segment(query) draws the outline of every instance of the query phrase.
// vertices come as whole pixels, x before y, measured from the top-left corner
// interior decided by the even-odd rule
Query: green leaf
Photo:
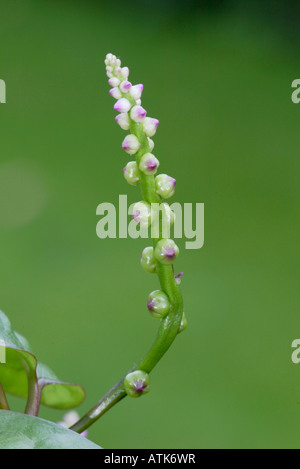
[[[0,410],[0,449],[101,449],[100,447],[74,432],[51,422],[38,418],[14,412]]]
[[[6,358],[6,363],[0,363],[0,382],[5,392],[19,397],[28,398],[28,374],[42,387],[41,403],[49,407],[60,409],[67,409],[75,407],[81,404],[85,398],[85,392],[81,386],[63,382],[59,380],[52,370],[45,365],[37,362],[37,359],[33,353],[29,344],[25,338],[13,330],[10,322],[6,315],[0,311],[0,339],[5,342]]]

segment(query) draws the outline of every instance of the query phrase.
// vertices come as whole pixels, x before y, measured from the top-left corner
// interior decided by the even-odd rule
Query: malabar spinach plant
[[[0,312],[0,351],[5,346],[5,363],[0,364],[0,448],[99,448],[84,437],[87,429],[112,407],[127,395],[136,399],[150,390],[149,374],[167,351],[179,333],[185,329],[187,324],[183,309],[183,304],[179,286],[182,273],[176,275],[173,265],[179,253],[178,247],[169,236],[169,229],[174,219],[174,214],[165,200],[174,195],[176,180],[166,174],[157,174],[159,162],[153,153],[154,145],[153,139],[160,121],[148,116],[141,103],[143,84],[132,85],[129,79],[129,68],[121,66],[121,61],[114,54],[107,54],[105,61],[111,96],[116,100],[114,108],[117,112],[116,121],[120,127],[128,133],[121,145],[128,155],[134,156],[134,160],[128,162],[123,171],[126,181],[131,185],[140,187],[142,201],[137,202],[133,208],[133,219],[141,229],[153,228],[154,220],[158,221],[152,240],[152,246],[145,247],[140,258],[142,268],[148,273],[157,275],[160,285],[159,289],[149,294],[147,305],[150,314],[160,321],[158,334],[152,346],[144,358],[138,363],[80,419],[76,419],[76,412],[68,413],[62,425],[39,419],[40,404],[57,409],[71,409],[80,405],[86,396],[81,386],[60,381],[48,367],[38,361],[26,339],[12,329],[10,322],[4,313]],[[27,400],[24,415],[10,410],[6,394],[22,397]]]

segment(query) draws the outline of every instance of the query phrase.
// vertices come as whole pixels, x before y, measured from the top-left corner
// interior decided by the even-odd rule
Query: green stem
[[[161,324],[155,341],[148,353],[130,372],[136,370],[141,370],[150,373],[167,351],[177,336],[182,318],[183,310],[183,304],[180,291],[174,277],[173,265],[163,265],[157,261],[157,272],[161,288],[168,296],[170,301],[170,311],[165,319],[161,321]],[[74,425],[71,428],[71,430],[81,433],[89,427],[110,409],[127,395],[124,389],[124,379],[127,373],[91,410]],[[150,204],[155,203],[161,203],[161,198],[156,192],[154,175],[147,175],[139,171],[141,192],[144,201]],[[149,143],[147,137],[143,131],[142,125],[130,120],[130,130],[132,134],[136,135],[142,145],[136,155],[136,161],[138,166],[142,156],[150,151]],[[155,247],[160,238],[152,240]],[[122,96],[130,99],[127,94]],[[133,100],[132,105],[136,104]]]
[[[6,396],[6,395],[1,383],[0,384],[0,410],[5,410],[9,411],[10,409]]]

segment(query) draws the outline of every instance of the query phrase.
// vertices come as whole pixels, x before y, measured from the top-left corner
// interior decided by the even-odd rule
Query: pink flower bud
[[[133,209],[132,216],[136,223],[141,225],[139,226],[143,227],[148,227],[151,219],[151,210],[150,205],[146,202],[141,201],[134,204]]]
[[[119,99],[123,96],[122,95],[119,88],[117,87],[115,87],[109,90],[109,94],[114,98],[118,100]]]
[[[153,118],[148,117],[144,119],[143,125],[144,131],[147,136],[149,137],[153,137],[155,134],[157,130],[158,124],[159,126],[159,122],[158,120]]]
[[[110,78],[108,82],[110,86],[114,87],[118,87],[120,83],[120,81],[117,77],[113,77],[111,78]]]
[[[131,103],[125,98],[122,98],[118,100],[114,107],[115,110],[119,112],[124,113],[125,111],[125,113],[129,111],[131,107]]]
[[[144,155],[143,156],[140,161],[139,168],[141,171],[148,175],[155,174],[157,171],[159,165],[159,161],[158,160],[153,154],[149,153],[148,153]]]
[[[127,93],[129,92],[132,85],[131,84],[129,81],[126,80],[124,81],[120,84],[120,89],[122,93]]]
[[[145,118],[147,113],[145,109],[143,107],[136,105],[131,110],[131,114],[130,112],[131,119],[138,123],[142,122]]]
[[[131,87],[130,92],[131,96],[136,100],[140,99],[141,98],[144,86],[143,84],[139,84]]]
[[[117,115],[115,119],[119,126],[124,130],[129,130],[130,126],[130,124],[129,117],[127,113],[122,113],[118,115]]]
[[[129,154],[132,155],[136,153],[139,149],[141,145],[139,141],[135,135],[127,135],[122,144],[122,148]]]

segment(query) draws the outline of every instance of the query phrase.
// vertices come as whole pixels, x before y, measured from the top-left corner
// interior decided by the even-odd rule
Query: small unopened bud
[[[184,312],[182,318],[180,325],[179,330],[178,328],[178,333],[180,333],[184,331],[187,327],[188,323],[187,322],[187,320]]]
[[[139,174],[137,166],[137,163],[134,161],[132,161],[128,163],[123,170],[124,176],[127,182],[131,185],[136,186],[139,182]]]
[[[140,161],[139,168],[141,171],[148,175],[154,174],[156,173],[159,166],[159,162],[157,158],[151,153],[144,154]]]
[[[151,210],[150,205],[146,202],[142,202],[142,201],[135,204],[134,203],[133,209],[132,216],[134,220],[138,225],[139,223],[141,227],[146,228],[149,226],[151,218]]]
[[[150,294],[147,301],[147,306],[150,313],[153,317],[158,318],[164,318],[169,312],[170,308],[170,304],[168,296],[162,291],[158,290],[151,292]]]
[[[176,180],[173,178],[165,174],[159,174],[155,179],[156,187],[156,191],[162,198],[167,199],[173,196],[175,192]]]
[[[178,247],[174,241],[170,239],[161,239],[157,244],[154,251],[154,255],[157,261],[158,261],[163,264],[171,264],[175,261],[179,254],[179,249]]]
[[[138,370],[127,374],[124,380],[124,387],[126,392],[128,396],[136,398],[144,394],[148,393],[150,389],[149,384],[149,376],[145,371]]]
[[[117,87],[115,87],[111,89],[110,88],[109,93],[114,99],[118,100],[123,97],[122,96],[120,89]]]
[[[115,75],[121,79],[119,80],[123,80],[122,74],[122,70],[120,66],[117,65],[115,69],[114,70],[114,75]]]
[[[141,98],[144,86],[143,84],[139,84],[131,87],[130,91],[130,95],[136,100],[140,99]]]
[[[138,123],[143,122],[144,118],[145,119],[147,112],[142,106],[136,105],[131,110],[131,114],[130,112],[131,119]]]
[[[125,98],[120,98],[116,103],[114,107],[115,110],[122,113],[127,112],[129,111],[131,107],[131,103]]]
[[[139,149],[141,145],[137,137],[136,136],[131,134],[131,135],[126,136],[122,144],[122,148],[129,154],[132,155],[136,153]]]
[[[156,271],[156,262],[154,256],[154,251],[153,247],[146,247],[143,251],[140,259],[141,265],[146,272],[151,273],[155,273]]]
[[[118,87],[120,85],[120,81],[117,77],[114,77],[110,78],[108,82],[111,87]]]
[[[120,89],[122,93],[127,93],[129,92],[132,85],[129,81],[126,80],[124,81],[120,84]]]
[[[148,117],[144,119],[143,125],[144,131],[147,136],[149,137],[153,137],[155,134],[157,130],[157,128],[159,124],[159,120],[152,118]]]
[[[153,140],[148,137],[148,141],[150,150],[151,153],[153,150],[155,145]]]
[[[118,115],[117,115],[115,119],[119,126],[124,130],[129,130],[130,126],[130,122],[129,118],[128,113],[122,113]]]
[[[127,67],[123,67],[121,70],[121,74],[124,79],[127,80],[127,79],[129,75],[129,68]]]

